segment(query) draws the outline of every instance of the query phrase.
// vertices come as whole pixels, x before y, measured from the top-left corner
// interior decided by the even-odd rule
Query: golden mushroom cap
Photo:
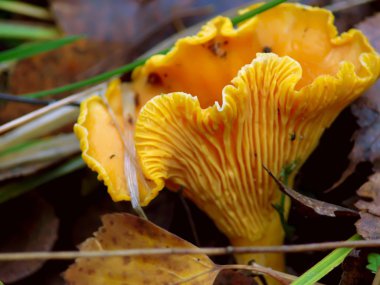
[[[221,103],[221,91],[236,75],[242,66],[249,63],[261,52],[272,52],[280,56],[289,56],[297,61],[302,67],[302,77],[297,84],[296,89],[311,84],[318,76],[329,75],[335,76],[340,68],[340,64],[346,61],[353,63],[356,74],[360,76],[367,71],[361,63],[361,55],[368,53],[375,57],[373,48],[369,44],[365,36],[359,31],[353,29],[339,36],[333,23],[334,17],[328,10],[292,3],[284,3],[252,18],[244,22],[235,29],[229,19],[224,17],[216,17],[205,25],[197,35],[183,38],[179,40],[167,55],[157,55],[148,60],[145,65],[136,69],[133,74],[133,87],[139,97],[140,107],[153,97],[159,94],[181,91],[198,97],[202,108],[212,106],[215,101]],[[250,8],[255,8],[258,4]]]
[[[185,194],[213,219],[216,224],[229,238],[234,245],[273,245],[282,243],[283,233],[278,213],[274,210],[273,205],[279,203],[280,192],[262,166],[267,166],[277,176],[290,165],[295,164],[297,171],[317,145],[322,133],[332,122],[342,109],[354,100],[378,78],[380,70],[380,58],[360,31],[352,30],[338,37],[333,22],[332,14],[326,10],[295,4],[285,4],[276,7],[245,22],[235,29],[228,18],[218,17],[206,24],[198,35],[181,39],[167,55],[154,56],[133,73],[133,86],[143,103],[136,125],[135,133],[136,151],[145,177],[153,182],[152,192],[158,192],[162,184],[172,183],[183,186]],[[262,255],[254,257],[261,263],[279,269],[283,268],[283,258]],[[285,217],[290,206],[285,203]],[[295,170],[289,180],[291,185],[295,174]]]
[[[276,159],[276,168],[272,167],[273,162],[266,164],[277,175],[283,165],[279,162],[292,163],[292,157],[306,159],[306,153],[310,153],[317,143],[322,130],[311,134],[315,138],[306,137],[306,130],[300,128],[315,120],[324,128],[328,126],[344,106],[350,103],[376,79],[379,73],[379,58],[360,31],[352,30],[338,37],[333,22],[333,15],[326,10],[295,4],[282,4],[245,22],[235,29],[228,18],[218,17],[206,24],[196,36],[181,39],[167,55],[155,55],[133,73],[133,87],[138,96],[139,102],[138,110],[150,99],[159,94],[174,92],[182,92],[197,96],[198,103],[202,113],[210,115],[219,112],[219,116],[226,116],[225,106],[222,94],[227,98],[231,87],[226,87],[244,65],[251,63],[249,70],[258,66],[253,59],[271,62],[277,73],[269,72],[262,74],[255,90],[240,86],[241,90],[252,92],[258,104],[262,103],[261,97],[265,90],[273,92],[280,89],[280,79],[291,69],[299,75],[291,74],[295,83],[291,90],[298,99],[293,102],[289,94],[278,94],[278,109],[270,109],[278,115],[278,121],[272,122],[273,117],[262,118],[265,128],[258,124],[258,120],[264,113],[252,121],[252,133],[241,133],[237,127],[232,134],[241,136],[240,140],[247,141],[254,132],[256,139],[261,136],[262,144],[258,150],[254,149],[240,157],[247,160],[246,155],[261,154],[260,162],[266,163],[271,151],[277,151],[270,156]],[[80,116],[75,131],[80,141],[84,159],[90,167],[99,173],[99,178],[104,180],[110,194],[115,201],[131,199],[124,172],[125,163],[123,159],[125,151],[121,138],[103,101],[98,98],[91,98],[82,103]],[[161,138],[147,132],[142,124],[156,123],[158,111],[152,112],[152,105],[148,105],[141,116],[136,134],[137,150],[144,175],[154,180],[149,189],[139,184],[141,204],[147,205],[167,183],[173,182],[188,187],[171,171],[182,172],[167,165],[167,156],[174,150],[144,147],[154,141],[157,147],[162,147]],[[123,127],[126,119],[122,116],[121,99],[111,99],[110,105]],[[270,183],[260,166],[252,169],[252,179],[261,183]],[[276,65],[283,60],[256,54],[263,51],[275,53],[282,57],[289,56],[280,70]],[[218,133],[220,125],[213,121],[210,116],[206,123],[199,120],[199,124]],[[185,138],[176,133],[172,133],[172,140],[177,139],[181,142],[195,138],[200,129],[192,129],[190,138]],[[301,145],[285,151],[281,145],[289,140],[298,146],[298,141],[304,142],[303,151],[298,155]],[[275,139],[275,134],[267,128],[276,122],[281,130],[277,135],[277,148],[269,144]],[[217,186],[237,171],[227,168],[225,173],[219,173],[220,181],[214,182]],[[278,195],[269,190],[261,199],[275,200]],[[121,96],[111,84],[109,98],[117,98]],[[161,102],[166,96],[158,96],[150,104]],[[224,162],[210,158],[208,166]],[[214,140],[224,143],[223,138],[215,136]],[[189,96],[191,95],[176,95],[170,95],[176,98]],[[290,79],[286,79],[281,84],[290,84]],[[189,163],[198,159],[191,155]],[[245,66],[239,77],[243,72],[250,73]],[[299,118],[291,125],[292,117]],[[203,147],[204,143],[199,139],[199,145]],[[237,155],[237,153],[226,154],[226,156]],[[257,191],[268,191],[258,187]],[[266,107],[275,106],[274,102]],[[170,108],[164,112],[173,112]],[[162,154],[161,163],[158,154]],[[243,182],[234,182],[237,186]],[[235,194],[231,194],[232,203]],[[180,123],[184,118],[177,118]],[[252,161],[257,164],[256,160],[250,157]],[[161,166],[166,169],[158,171]],[[154,155],[148,153],[149,148]],[[183,102],[177,99],[173,102]],[[260,110],[266,108],[263,104]]]
[[[270,223],[279,217],[272,207],[278,200],[280,194],[274,182],[264,170],[263,165],[278,175],[285,166],[297,161],[299,167],[306,159],[317,144],[324,129],[329,126],[340,110],[357,97],[374,79],[374,74],[371,68],[373,58],[367,55],[362,58],[364,72],[362,77],[356,76],[353,63],[345,62],[335,76],[327,75],[318,77],[314,82],[300,89],[296,88],[302,77],[302,66],[289,56],[281,57],[272,53],[266,54],[261,53],[249,64],[243,67],[229,85],[223,89],[222,104],[217,103],[203,110],[198,98],[186,93],[174,93],[157,96],[146,103],[140,112],[136,127],[135,139],[137,151],[145,176],[156,184],[161,185],[168,180],[183,186],[185,190],[185,194],[210,216],[229,238],[237,240],[242,237],[249,237],[252,241],[259,240]],[[377,73],[380,66],[378,61]]]
[[[111,197],[115,201],[131,200],[131,195],[127,185],[127,181],[125,175],[126,160],[125,159],[126,153],[122,135],[119,130],[127,130],[130,123],[127,118],[123,115],[123,93],[120,80],[116,79],[110,82],[105,95],[105,99],[98,96],[92,96],[82,102],[80,109],[80,114],[77,122],[74,127],[74,132],[79,139],[83,159],[92,170],[98,173],[98,179],[103,180]],[[144,206],[157,195],[155,191],[154,196],[150,197],[151,193],[142,181],[138,179],[140,194],[143,198]],[[110,115],[110,108],[115,116]],[[165,185],[160,185],[161,188]]]

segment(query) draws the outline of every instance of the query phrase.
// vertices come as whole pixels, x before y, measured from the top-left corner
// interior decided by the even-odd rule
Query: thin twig
[[[26,123],[53,110],[57,109],[70,103],[78,101],[81,98],[96,92],[103,88],[105,88],[105,84],[103,83],[87,90],[67,97],[63,99],[49,105],[27,114],[9,122],[1,126],[0,127],[0,134],[4,133],[10,130]]]
[[[5,101],[9,101],[13,102],[20,103],[35,105],[48,105],[56,102],[59,100],[53,99],[40,99],[28,98],[20,96],[10,95],[11,94],[0,93],[0,101],[4,100]],[[78,102],[73,102],[68,104],[69,105],[74,106],[78,106],[81,104]]]
[[[263,274],[271,277],[275,279],[281,283],[282,284],[290,284],[290,283],[298,278],[298,276],[296,276],[278,271],[275,270],[271,268],[262,266],[256,263],[252,263],[254,264],[246,265],[239,264],[229,265],[218,265],[218,268],[221,270],[231,269],[232,270],[236,269],[241,270],[247,270],[252,271],[257,274]],[[320,283],[316,283],[315,285],[321,285]]]
[[[230,246],[226,247],[210,248],[147,248],[120,250],[85,251],[37,252],[2,253],[0,253],[0,261],[31,260],[49,260],[47,259],[63,260],[79,258],[91,258],[106,257],[129,256],[154,255],[168,255],[205,254],[210,256],[232,254],[255,253],[292,253],[310,251],[324,251],[339,248],[361,248],[380,247],[380,240],[362,240],[358,241],[343,241],[315,243],[296,245],[269,246],[251,247],[234,247]]]

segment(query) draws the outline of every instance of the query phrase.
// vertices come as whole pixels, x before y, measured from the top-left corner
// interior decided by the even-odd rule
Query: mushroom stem
[[[274,211],[271,216],[264,232],[260,239],[253,240],[243,237],[231,238],[230,240],[233,246],[275,246],[283,244],[284,235],[284,231],[279,231],[282,227],[280,219],[278,213]],[[235,256],[237,263],[242,264],[248,264],[254,262],[260,265],[274,269],[278,271],[285,272],[285,262],[283,253],[272,253],[268,254],[252,253],[247,254],[236,254]],[[268,285],[272,285],[279,284],[275,279],[266,277]]]
[[[282,227],[278,213],[274,212],[264,232],[260,239],[252,240],[246,237],[242,237],[232,238],[230,240],[233,246],[270,246],[283,245],[284,233],[285,232],[278,230],[282,228]],[[253,261],[263,266],[269,267],[276,270],[280,271],[284,271],[285,266],[284,261],[284,256],[281,252],[281,254],[254,254],[248,253],[250,254],[236,254],[235,257],[239,264],[248,264]]]

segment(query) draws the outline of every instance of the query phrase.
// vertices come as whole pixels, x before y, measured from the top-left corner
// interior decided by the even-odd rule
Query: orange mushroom
[[[284,235],[278,214],[272,206],[280,200],[280,192],[263,168],[263,164],[277,176],[286,165],[297,162],[296,171],[300,167],[317,145],[321,135],[343,108],[355,99],[378,78],[380,70],[380,58],[360,31],[352,30],[339,36],[333,24],[333,15],[326,10],[295,4],[282,4],[253,18],[234,28],[229,18],[217,17],[206,24],[196,36],[181,39],[167,55],[155,55],[132,74],[133,88],[138,93],[141,108],[135,131],[135,142],[138,165],[148,182],[148,187],[140,187],[140,197],[142,206],[148,204],[166,184],[173,188],[175,184],[183,186],[185,195],[192,200],[215,221],[216,225],[228,236],[233,245],[277,245],[282,243]],[[98,159],[102,153],[110,154],[113,148],[113,142],[102,148],[102,139],[88,136],[98,128],[114,128],[104,116],[94,112],[104,107],[103,103],[91,99],[82,105],[81,117],[76,128],[83,149],[88,156],[91,145],[98,150],[91,153],[91,159],[96,160],[105,171],[99,173],[106,183],[113,200],[130,199],[124,182],[123,169],[123,162],[109,167]],[[252,258],[261,264],[283,270],[283,258],[276,254],[238,255],[238,261],[245,263]],[[119,135],[109,135],[115,131],[108,131],[108,140],[114,139],[115,149],[123,153]],[[295,176],[295,170],[288,179],[291,186]],[[287,201],[285,212],[290,208]],[[88,135],[84,136],[83,129]]]

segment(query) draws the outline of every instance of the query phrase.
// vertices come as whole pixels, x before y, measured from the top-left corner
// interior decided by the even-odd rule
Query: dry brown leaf
[[[380,239],[380,217],[363,212],[360,212],[360,218],[355,224],[358,233],[365,239]]]
[[[296,202],[300,204],[319,215],[332,217],[343,216],[358,216],[358,213],[356,211],[336,205],[322,201],[308,197],[288,187],[275,177],[269,170],[265,168],[274,181],[276,182],[282,192],[287,195],[291,198],[292,202]]]
[[[62,86],[71,83],[91,77],[102,72],[116,67],[122,65],[119,57],[110,56],[110,54],[114,54],[123,48],[116,44],[91,42],[87,40],[81,40],[52,51],[37,55],[33,57],[19,61],[12,69],[8,82],[8,88],[7,92],[16,95],[30,93]],[[12,102],[8,102],[0,105],[0,124],[7,122],[33,110],[39,107],[27,104],[23,104]],[[63,98],[65,94],[53,97],[56,98]]]
[[[0,215],[2,218],[0,222],[1,233],[0,238],[0,252],[43,251],[47,251],[51,250],[57,238],[58,226],[59,223],[50,204],[38,196],[27,195],[19,199],[9,202],[1,207]],[[45,261],[38,260],[29,260],[25,261],[0,262],[0,280],[8,284],[24,278],[28,276],[41,268]]]
[[[369,181],[362,185],[357,192],[358,195],[367,200],[359,200],[355,205],[359,210],[370,213],[370,214],[375,215],[380,217],[380,173],[376,173],[369,178]]]
[[[205,255],[199,254],[187,255],[137,256],[123,257],[93,258],[90,259],[80,258],[64,273],[64,278],[69,285],[83,285],[88,284],[95,285],[112,284],[116,285],[163,284],[174,284],[197,285],[195,284],[212,285],[219,270],[215,264]],[[134,248],[166,248],[172,247],[191,248],[196,248],[195,246],[168,232],[160,228],[149,222],[128,214],[109,214],[102,217],[103,226],[95,233],[93,238],[87,239],[80,247],[81,251],[102,250],[133,249]]]
[[[357,221],[355,225],[359,234],[366,239],[380,239],[380,172],[373,174],[369,179],[369,181],[362,185],[357,192],[357,193],[362,199],[358,201],[355,205],[360,211],[360,220]]]

